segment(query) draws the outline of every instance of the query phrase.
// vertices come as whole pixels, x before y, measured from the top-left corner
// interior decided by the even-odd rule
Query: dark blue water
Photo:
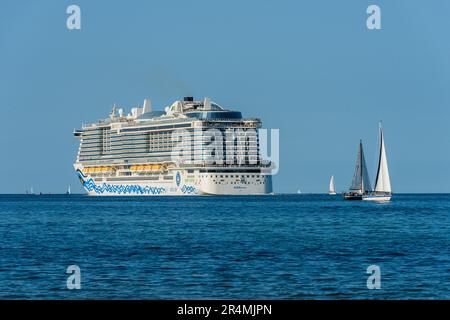
[[[396,195],[392,202],[383,204],[345,201],[338,196],[306,195],[286,195],[251,197],[183,197],[107,198],[80,196],[20,196],[2,195],[0,199],[0,298],[71,299],[201,299],[205,298],[250,299],[371,299],[450,298],[450,195]],[[81,290],[68,290],[66,286],[66,267],[73,264],[81,267]],[[368,290],[366,268],[374,263],[381,269],[381,290]]]

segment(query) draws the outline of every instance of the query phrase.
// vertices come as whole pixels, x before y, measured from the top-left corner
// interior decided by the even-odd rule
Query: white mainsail
[[[336,194],[334,183],[334,176],[332,175],[330,179],[329,188],[329,194]]]
[[[380,148],[378,165],[378,169],[376,179],[374,192],[379,192],[392,193],[387,161],[384,140],[383,129],[380,121]]]

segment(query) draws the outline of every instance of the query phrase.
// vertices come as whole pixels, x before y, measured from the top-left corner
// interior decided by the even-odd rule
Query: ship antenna
[[[114,103],[113,106],[110,116],[111,120],[112,119],[115,117],[116,109],[116,103]]]

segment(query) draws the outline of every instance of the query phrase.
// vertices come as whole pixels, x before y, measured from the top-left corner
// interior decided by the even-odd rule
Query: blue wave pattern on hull
[[[83,185],[88,191],[93,191],[98,194],[108,193],[123,194],[147,194],[158,195],[163,194],[167,192],[166,188],[162,187],[157,187],[134,185],[113,185],[104,183],[101,185],[96,185],[94,181],[90,177],[90,179],[86,181]]]
[[[138,185],[113,185],[104,183],[101,185],[96,185],[91,177],[87,181],[81,172],[77,171],[77,173],[83,185],[87,191],[91,192],[93,191],[98,194],[110,193],[117,194],[137,194],[146,195],[144,194],[153,195],[162,195],[167,193],[167,189],[163,187],[142,186]],[[183,194],[198,194],[198,189],[193,186],[188,185],[184,185],[180,188]]]
[[[198,189],[192,186],[187,185],[183,185],[181,188],[181,191],[186,194],[196,194],[198,193]]]

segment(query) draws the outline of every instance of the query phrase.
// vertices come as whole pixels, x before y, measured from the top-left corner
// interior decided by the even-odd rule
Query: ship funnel
[[[145,113],[150,112],[152,111],[152,107],[151,100],[147,99],[144,100],[143,108],[143,112],[141,113]]]
[[[204,110],[211,110],[211,102],[210,98],[206,97],[205,96],[204,103]]]

